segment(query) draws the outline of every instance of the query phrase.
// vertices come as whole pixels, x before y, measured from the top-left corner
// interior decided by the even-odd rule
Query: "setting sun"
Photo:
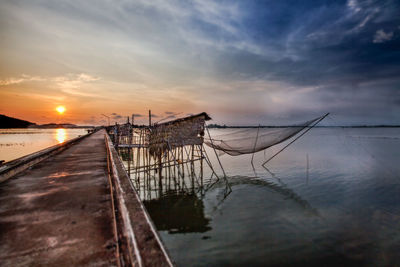
[[[56,109],[56,110],[59,114],[63,114],[65,111],[66,110],[64,106],[58,106]]]

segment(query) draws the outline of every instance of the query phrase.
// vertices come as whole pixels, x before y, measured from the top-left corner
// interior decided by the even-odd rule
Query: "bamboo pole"
[[[149,127],[151,127],[151,116],[152,118],[151,114],[151,110],[149,110]]]
[[[159,186],[162,190],[162,156],[161,153],[158,157],[158,161],[159,169],[158,167],[159,175]]]
[[[201,145],[200,146],[201,159],[200,162],[200,172],[201,186],[203,189],[203,144]]]
[[[171,172],[170,156],[170,152],[171,151],[167,150],[166,161],[167,161],[168,171],[166,171],[166,174],[168,178],[167,179],[165,182],[166,183],[166,187],[168,190],[168,191],[170,190],[170,186]]]
[[[257,131],[256,139],[254,144],[252,157],[251,159],[251,163],[253,167],[254,170],[253,158],[254,159],[255,150],[258,139],[259,132],[260,126],[260,124]]]
[[[185,176],[185,170],[184,166],[185,168],[183,161],[183,147],[181,147],[180,151],[181,149],[181,156],[182,168],[182,172],[184,178]]]
[[[300,135],[285,146],[271,157],[266,161],[261,165],[263,166],[275,157],[292,144],[297,140],[300,138],[309,131],[321,121],[331,113],[327,113],[318,120],[310,127],[306,130]]]
[[[223,172],[224,176],[225,178],[226,176],[226,174],[223,167],[218,155],[215,148],[210,134],[209,131],[208,127],[206,125],[206,128],[211,144],[216,156],[220,166]]]

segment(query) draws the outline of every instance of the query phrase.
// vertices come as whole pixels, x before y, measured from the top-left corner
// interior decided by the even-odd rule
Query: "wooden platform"
[[[148,218],[145,220],[139,215],[146,212],[137,197],[133,202],[135,214],[125,207],[118,209],[115,198],[124,200],[125,195],[119,195],[115,192],[111,193],[112,181],[129,185],[128,181],[120,181],[120,177],[109,175],[110,167],[107,163],[107,154],[116,157],[105,145],[105,130],[100,130],[59,153],[39,163],[6,181],[0,184],[0,266],[71,266],[82,265],[105,266],[136,265],[140,266],[163,265],[172,265]],[[144,225],[153,231],[147,230],[143,237],[154,241],[148,244],[146,240],[137,239],[133,240],[141,249],[132,252],[126,249],[121,248],[121,243],[129,247],[129,241],[120,240],[127,237],[143,236],[140,229],[133,227],[137,224]],[[126,233],[126,225],[121,227],[125,222],[118,221],[121,215],[130,216],[131,228],[138,232]],[[115,169],[119,159],[109,157],[108,162],[112,162]],[[146,255],[145,251],[152,251],[154,254]],[[115,210],[119,210],[120,214],[115,217]],[[130,194],[131,199],[135,194],[134,189]],[[126,253],[131,253],[134,255],[120,255]],[[137,218],[132,219],[133,213]],[[133,200],[125,199],[129,203]]]

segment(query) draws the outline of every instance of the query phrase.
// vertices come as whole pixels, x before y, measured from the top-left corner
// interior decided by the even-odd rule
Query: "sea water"
[[[87,133],[87,129],[65,129],[61,128],[57,129],[40,129],[30,128],[28,129],[0,129],[0,160],[9,161],[29,154],[54,145],[65,142],[67,140],[83,135]]]
[[[194,192],[169,192],[150,200],[146,200],[145,204],[172,258],[178,266],[381,266],[400,265],[400,128],[315,128],[272,160],[263,168],[261,164],[280,149],[283,144],[255,154],[253,168],[250,162],[251,155],[236,156],[222,155],[221,159],[232,192],[227,195],[225,182],[218,182],[202,194]],[[214,155],[212,163],[221,177],[222,172]],[[230,129],[213,129],[211,135],[220,134]],[[211,149],[206,148],[210,158],[214,153]]]
[[[223,179],[206,190],[170,192],[144,202],[171,257],[178,266],[261,266],[397,266],[400,262],[400,128],[315,128],[274,158],[264,168],[260,165],[281,148],[283,144],[255,154],[253,168],[250,162],[251,155],[233,157],[225,154],[220,158],[227,175],[227,180],[232,190],[228,195]],[[7,129],[0,131],[0,159],[8,161],[86,133],[84,129]],[[222,173],[212,149],[206,148],[219,177]],[[229,129],[212,129],[211,136],[230,131]],[[205,164],[204,177],[211,176]]]

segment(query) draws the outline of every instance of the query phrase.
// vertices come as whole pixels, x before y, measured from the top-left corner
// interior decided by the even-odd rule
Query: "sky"
[[[38,123],[61,122],[98,125],[107,123],[106,115],[112,121],[125,121],[127,116],[135,113],[135,122],[142,123],[147,121],[148,110],[152,109],[153,122],[168,118],[180,117],[205,111],[214,119],[211,123],[234,125],[281,125],[305,121],[329,112],[337,125],[364,124],[400,124],[400,1],[349,0],[345,1],[251,1],[225,1],[195,0],[191,1],[143,0],[56,0],[0,0],[0,114],[21,118]],[[54,109],[59,105],[66,106],[66,111],[61,117]]]

